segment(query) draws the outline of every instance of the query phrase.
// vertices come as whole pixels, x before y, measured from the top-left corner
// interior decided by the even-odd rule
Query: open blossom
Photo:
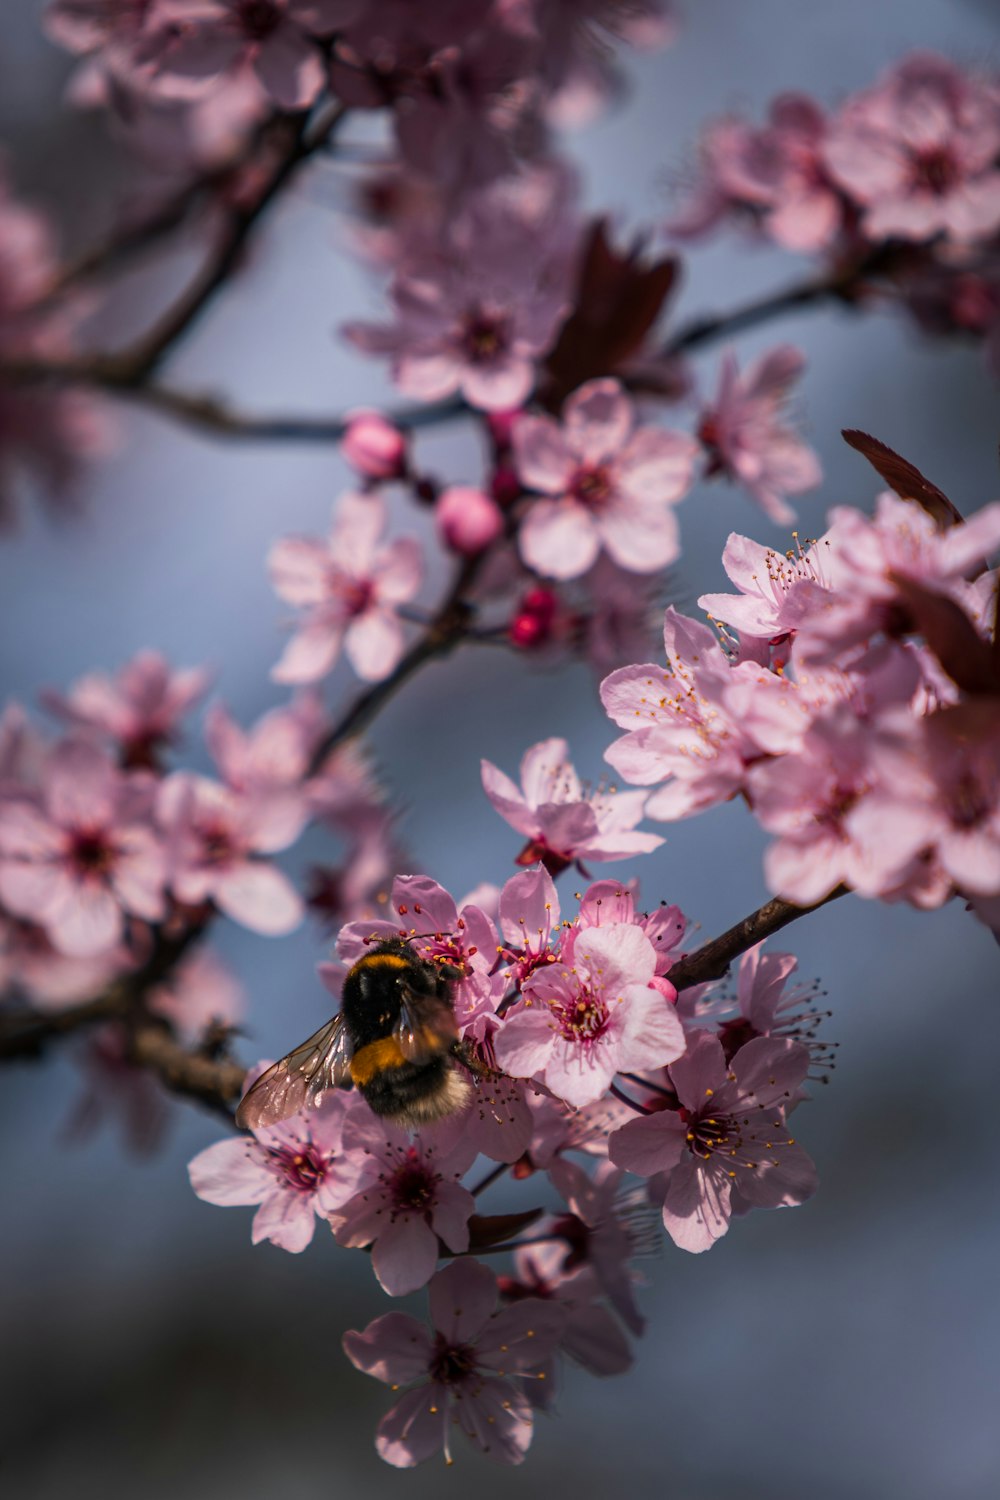
[[[676,1059],[685,1048],[683,1029],[668,998],[650,986],[657,960],[653,946],[637,927],[619,924],[584,930],[575,938],[572,969],[560,962],[536,969],[524,984],[521,1000],[509,1013],[493,1044],[499,1065],[516,1077],[541,1077],[551,1091],[571,1105],[582,1106],[600,1099],[618,1071],[652,1068]]]
[[[738,1050],[727,1067],[721,1043],[705,1031],[690,1036],[687,1053],[670,1067],[670,1078],[680,1100],[681,1110],[664,1109],[628,1123],[612,1135],[608,1148],[613,1162],[651,1180],[650,1191],[661,1197],[664,1226],[677,1246],[695,1253],[706,1250],[727,1231],[733,1211],[799,1205],[815,1191],[817,1174],[810,1158],[788,1133],[783,1111],[804,1081],[809,1064],[809,1051],[787,1039],[754,1039]]]
[[[421,552],[415,538],[401,538],[379,546],[387,517],[381,497],[347,494],[338,504],[329,541],[287,537],[273,546],[269,562],[273,585],[282,599],[306,611],[303,625],[293,637],[272,674],[276,681],[291,683],[317,682],[333,668],[342,648],[355,672],[365,680],[376,681],[388,676],[401,656],[405,645],[396,607],[415,597],[421,581]]]
[[[487,794],[499,814],[530,841],[518,859],[521,864],[543,863],[555,874],[577,859],[613,860],[651,851],[663,842],[658,836],[633,831],[643,815],[645,799],[644,793],[586,792],[569,760],[566,741],[556,737],[536,744],[524,754],[521,764],[521,789],[489,761],[482,761],[482,781]]]
[[[617,380],[601,379],[582,385],[566,402],[561,424],[546,416],[523,416],[514,427],[514,447],[517,472],[525,485],[553,498],[535,500],[520,529],[519,544],[525,563],[544,575],[565,579],[581,576],[594,564],[603,548],[620,567],[639,573],[656,572],[675,561],[680,552],[677,524],[671,507],[685,495],[692,481],[697,445],[686,435],[650,426],[635,427],[632,403]]]
[[[667,665],[642,664],[614,671],[602,684],[601,695],[606,712],[626,733],[609,747],[605,758],[626,780],[646,786],[669,780],[646,801],[650,817],[670,820],[687,816],[731,797],[744,788],[748,766],[761,755],[761,746],[745,727],[740,715],[730,711],[725,700],[734,683],[748,676],[754,683],[761,674],[749,663],[732,668],[710,627],[684,616],[671,607],[665,612],[664,637]]]
[[[469,1220],[475,1209],[475,1198],[459,1181],[478,1153],[475,1145],[454,1117],[415,1136],[378,1118],[363,1102],[352,1110],[344,1132],[345,1171],[352,1175],[354,1192],[339,1208],[333,1227],[338,1242],[349,1247],[372,1246],[372,1267],[381,1286],[391,1296],[403,1295],[425,1285],[434,1272],[440,1251],[439,1239],[450,1251],[461,1252],[469,1248]]]
[[[280,107],[291,110],[306,108],[318,96],[325,83],[324,60],[314,38],[329,34],[358,11],[360,0],[244,0],[172,0],[165,13],[168,24],[156,25],[156,13],[137,41],[135,58],[163,92],[185,98],[206,90],[224,77],[250,68],[263,92]]]
[[[434,236],[422,231],[414,244],[401,246],[400,261],[390,291],[395,316],[390,324],[352,323],[344,331],[357,348],[391,357],[393,378],[405,395],[428,402],[458,393],[474,408],[501,413],[521,407],[533,389],[538,361],[552,347],[570,302],[573,233],[576,223],[565,182],[555,175],[539,183],[529,174],[463,200],[462,209]],[[537,223],[536,197],[548,209]]]
[[[313,748],[324,728],[325,716],[317,699],[304,694],[289,706],[269,711],[248,732],[240,728],[221,705],[213,705],[206,717],[205,733],[207,745],[227,786],[240,795],[252,797],[256,803],[258,827],[262,832],[266,823],[275,848],[286,847],[298,838],[310,816],[311,802],[307,782]]]
[[[53,750],[46,762],[39,796],[25,795],[0,802],[0,898],[9,911],[41,925],[56,948],[71,957],[89,957],[115,946],[124,935],[126,914],[156,922],[164,913],[165,852],[151,823],[152,787],[144,776],[120,772],[95,746],[69,740]]]
[[[42,696],[46,707],[80,732],[90,732],[118,743],[125,763],[131,766],[152,766],[161,748],[177,743],[182,720],[206,692],[210,674],[206,668],[174,669],[159,652],[142,650],[113,677],[103,673],[91,673],[79,679],[64,696],[50,691]]]
[[[775,638],[791,635],[810,614],[828,603],[838,571],[829,535],[823,536],[804,549],[799,545],[783,554],[734,532],[729,535],[722,559],[726,574],[739,590],[738,594],[704,594],[697,602],[711,617],[738,630],[741,636],[773,642]]]
[[[564,1263],[567,1270],[577,1266],[589,1266],[612,1306],[632,1333],[640,1335],[646,1326],[635,1300],[636,1277],[630,1261],[647,1238],[641,1229],[641,1216],[650,1217],[649,1207],[637,1205],[636,1184],[629,1186],[626,1174],[607,1160],[599,1161],[591,1174],[565,1157],[557,1157],[548,1168],[549,1177],[566,1202],[570,1213],[558,1218],[552,1231],[570,1246]]]
[[[915,52],[888,71],[872,89],[848,99],[830,126],[823,157],[833,178],[863,208],[862,229],[871,240],[893,238],[922,241],[941,234],[962,241],[988,237],[1000,227],[1000,96],[995,79],[979,79],[940,55]]]
[[[304,907],[288,877],[257,855],[276,853],[291,842],[288,826],[274,822],[271,808],[253,795],[240,795],[214,781],[189,773],[179,771],[161,783],[157,801],[157,816],[167,841],[170,886],[179,902],[196,905],[212,900],[229,918],[263,935],[284,935],[300,923]]]
[[[721,474],[742,485],[774,522],[787,523],[796,515],[784,498],[816,487],[823,476],[816,454],[802,441],[784,419],[790,388],[804,370],[804,357],[793,346],[783,345],[766,352],[741,376],[734,354],[724,355],[714,401],[703,410],[698,435],[708,454],[708,476]]]
[[[198,1154],[188,1166],[193,1191],[206,1202],[220,1206],[258,1206],[252,1225],[252,1243],[268,1240],[293,1254],[304,1250],[313,1238],[316,1217],[324,1218],[339,1207],[352,1188],[338,1176],[344,1121],[350,1103],[346,1096],[327,1093],[321,1106],[234,1140],[221,1141]]]
[[[456,1424],[485,1454],[504,1463],[520,1463],[532,1438],[532,1408],[522,1388],[522,1378],[545,1374],[545,1366],[564,1327],[567,1315],[558,1304],[530,1297],[497,1310],[498,1290],[494,1273],[477,1261],[457,1260],[433,1277],[429,1289],[432,1330],[406,1314],[393,1312],[378,1318],[363,1331],[349,1331],[343,1338],[344,1351],[355,1367],[393,1387],[412,1386],[381,1421],[375,1443],[380,1456],[395,1467],[412,1467],[442,1449],[451,1463],[450,1428]]]
[[[827,125],[822,109],[807,95],[784,94],[770,103],[767,122],[758,128],[734,116],[711,123],[700,142],[700,174],[693,195],[667,226],[675,236],[696,236],[714,227],[720,220],[737,215],[758,225],[762,231],[790,251],[814,252],[826,248],[840,231],[844,217],[844,202],[831,180],[821,152]]]

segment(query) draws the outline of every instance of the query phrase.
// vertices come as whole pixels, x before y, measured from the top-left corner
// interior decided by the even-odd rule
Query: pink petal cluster
[[[404,651],[404,638],[397,607],[413,598],[419,589],[422,571],[420,546],[414,538],[401,538],[381,546],[387,516],[381,497],[347,494],[339,502],[328,541],[288,537],[273,546],[269,560],[272,582],[280,598],[305,612],[303,624],[290,641],[272,674],[276,681],[299,684],[317,682],[331,671],[343,649],[353,669],[365,680],[376,681],[389,675]]]
[[[614,1133],[608,1146],[612,1162],[651,1179],[651,1190],[662,1203],[664,1228],[680,1248],[701,1253],[727,1232],[732,1214],[754,1208],[773,1208],[802,1204],[817,1188],[812,1160],[788,1133],[783,1113],[805,1078],[809,1063],[808,1051],[787,1039],[749,1041],[727,1064],[719,1041],[704,1031],[691,1037],[686,1054],[669,1069],[681,1108],[667,1108],[628,1123]]]
[[[152,823],[154,786],[144,774],[121,772],[99,749],[83,741],[67,741],[56,747],[47,758],[39,791],[17,793],[0,801],[0,899],[9,912],[42,927],[54,948],[72,958],[90,958],[113,948],[122,940],[128,915],[153,923],[164,915],[167,868],[164,847]]]
[[[666,781],[646,802],[650,817],[677,818],[741,793],[773,840],[764,858],[767,880],[774,893],[807,906],[844,884],[863,895],[933,907],[957,892],[985,901],[1000,893],[996,707],[1000,691],[988,644],[994,629],[996,578],[984,561],[1000,544],[1000,505],[988,505],[969,520],[940,530],[917,504],[883,494],[872,520],[847,507],[834,510],[825,536],[782,557],[741,537],[731,537],[723,561],[740,593],[704,595],[700,602],[737,635],[723,648],[705,627],[668,611],[665,626],[667,669],[643,664],[611,674],[601,688],[605,708],[626,733],[606,754],[623,778],[647,786]]]
[[[770,104],[767,122],[758,128],[734,116],[714,122],[706,130],[699,145],[699,179],[693,195],[667,226],[675,236],[698,236],[730,217],[751,225],[791,251],[814,252],[825,249],[842,233],[845,221],[845,205],[828,172],[822,149],[828,128],[822,109],[807,95],[783,94]]]
[[[475,1199],[459,1181],[478,1153],[475,1145],[461,1126],[450,1120],[421,1135],[413,1137],[377,1118],[362,1102],[350,1112],[344,1131],[345,1171],[351,1179],[351,1194],[343,1198],[333,1222],[337,1243],[350,1247],[371,1247],[373,1270],[381,1286],[391,1297],[407,1294],[426,1284],[435,1271],[442,1243],[451,1252],[464,1252],[469,1246],[469,1220],[475,1209]]]
[[[300,922],[304,911],[300,897],[286,875],[261,856],[271,855],[287,847],[298,834],[294,824],[274,818],[272,804],[255,794],[242,795],[210,779],[187,772],[176,772],[159,784],[156,813],[166,843],[170,886],[178,901],[195,907],[210,901],[233,920],[262,935],[275,936],[291,932]]]
[[[567,741],[554,737],[530,748],[521,761],[521,788],[489,761],[482,761],[482,782],[488,797],[502,817],[529,841],[517,861],[526,865],[540,861],[554,874],[573,862],[586,859],[615,860],[654,850],[663,842],[658,836],[634,831],[646,808],[643,793],[586,792],[569,760]]]
[[[708,476],[722,475],[743,486],[773,521],[787,523],[796,516],[785,498],[812,489],[821,482],[822,473],[817,455],[798,436],[785,419],[790,389],[802,374],[805,359],[793,346],[783,345],[764,354],[741,376],[734,354],[724,355],[717,391],[711,404],[702,410],[698,435],[708,454]]]
[[[592,567],[603,548],[620,567],[637,573],[657,572],[676,560],[681,550],[672,506],[682,499],[692,483],[697,446],[688,436],[651,426],[635,426],[633,405],[617,380],[602,379],[583,384],[566,402],[561,424],[545,416],[522,416],[514,428],[514,453],[518,475],[525,486],[552,498],[536,500],[528,511],[519,533],[519,548],[526,564],[543,575],[563,579],[578,577]]]
[[[174,669],[158,651],[141,651],[114,676],[93,672],[78,680],[64,696],[50,691],[42,695],[45,706],[79,733],[88,733],[117,746],[126,766],[155,767],[161,751],[177,743],[183,719],[203,696],[211,678],[206,668]]]
[[[832,121],[822,151],[832,180],[862,209],[861,229],[870,240],[896,238],[921,242],[939,234],[964,242],[988,237],[1000,228],[1000,93],[995,79],[982,79],[935,53],[914,53],[888,70],[873,88],[850,98]]]
[[[559,962],[535,970],[523,985],[521,1002],[510,1013],[493,1043],[499,1065],[516,1077],[540,1077],[557,1096],[577,1107],[595,1102],[606,1092],[616,1072],[654,1068],[678,1058],[684,1049],[684,1031],[664,993],[650,986],[657,962],[652,944],[638,928],[624,923],[580,931],[573,946],[573,968]]]
[[[361,1331],[349,1331],[343,1338],[344,1351],[355,1367],[393,1387],[412,1386],[381,1421],[375,1443],[380,1456],[395,1467],[411,1467],[443,1449],[450,1464],[450,1427],[455,1424],[481,1451],[502,1462],[520,1463],[532,1438],[532,1409],[521,1380],[541,1374],[565,1324],[565,1315],[559,1305],[531,1297],[497,1310],[498,1288],[494,1274],[479,1262],[457,1260],[433,1277],[429,1290],[432,1330],[406,1314],[389,1312]]]
[[[190,1183],[200,1199],[217,1206],[257,1206],[252,1228],[252,1243],[268,1241],[291,1253],[302,1252],[312,1240],[317,1217],[324,1219],[349,1196],[353,1185],[343,1172],[342,1136],[349,1103],[344,1095],[327,1095],[321,1107],[245,1136],[217,1143],[198,1154],[189,1164]]]

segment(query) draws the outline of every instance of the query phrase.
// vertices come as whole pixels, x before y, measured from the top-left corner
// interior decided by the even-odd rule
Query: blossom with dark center
[[[181,720],[207,691],[210,675],[206,668],[174,669],[159,652],[142,650],[113,676],[95,672],[77,680],[65,695],[49,692],[42,693],[43,705],[79,732],[109,739],[118,744],[124,764],[136,768],[154,767],[161,749],[178,742]]]
[[[259,1205],[251,1227],[253,1244],[266,1240],[296,1254],[312,1241],[316,1217],[327,1217],[353,1192],[353,1180],[339,1171],[344,1120],[351,1101],[343,1094],[327,1093],[321,1106],[234,1140],[225,1140],[201,1152],[189,1163],[189,1176],[196,1195],[217,1206]]]
[[[90,744],[71,740],[56,747],[43,766],[41,792],[0,802],[0,898],[11,913],[41,925],[56,948],[69,956],[89,957],[113,948],[124,935],[126,913],[154,922],[164,914],[165,855],[151,820],[153,787],[144,774],[120,772],[111,760]]]
[[[652,851],[664,841],[657,835],[635,831],[645,809],[645,793],[585,790],[568,756],[567,742],[557,737],[534,744],[521,760],[521,789],[489,760],[481,761],[483,787],[498,813],[529,841],[516,861],[525,866],[541,862],[553,877],[575,861],[620,859]]]
[[[279,541],[271,550],[269,565],[273,584],[280,598],[305,611],[304,621],[271,674],[278,682],[311,684],[330,673],[342,649],[358,676],[373,682],[389,675],[403,653],[404,639],[396,607],[412,599],[420,586],[422,569],[420,545],[414,538],[400,538],[381,546],[387,512],[380,496],[348,493],[338,502],[329,541],[291,537]]]
[[[477,1147],[454,1117],[415,1137],[377,1117],[362,1101],[352,1111],[344,1132],[345,1168],[352,1177],[353,1192],[335,1216],[334,1229],[338,1243],[351,1247],[371,1246],[373,1270],[384,1290],[391,1296],[404,1295],[426,1284],[435,1270],[442,1243],[454,1253],[467,1250],[469,1242],[468,1221],[475,1208],[475,1199],[458,1181],[477,1156]]]
[[[522,483],[550,498],[535,500],[521,527],[518,546],[526,563],[541,574],[562,579],[576,578],[592,567],[603,549],[623,569],[638,573],[658,572],[676,559],[680,551],[677,526],[672,507],[684,497],[693,479],[697,445],[687,435],[650,426],[634,426],[634,406],[617,379],[600,379],[583,384],[565,403],[562,424],[547,416],[523,416],[514,427],[515,464]]]
[[[786,1129],[784,1110],[794,1099],[807,1074],[810,1059],[807,1049],[787,1039],[754,1039],[738,1050],[727,1067],[721,1043],[705,1030],[690,1035],[687,1053],[668,1070],[682,1108],[664,1109],[625,1124],[609,1138],[609,1156],[614,1163],[651,1180],[650,1191],[662,1204],[664,1227],[678,1246],[693,1252],[704,1251],[728,1231],[731,1213],[755,1208],[799,1205],[815,1191],[817,1180],[813,1162]]]
[[[456,1426],[487,1455],[503,1463],[521,1463],[532,1436],[532,1408],[521,1386],[524,1377],[545,1378],[547,1363],[566,1325],[567,1312],[558,1301],[528,1296],[497,1311],[498,1287],[492,1271],[475,1261],[456,1260],[435,1276],[428,1287],[432,1328],[396,1311],[375,1320],[363,1331],[348,1331],[343,1338],[344,1351],[355,1367],[393,1387],[412,1386],[381,1421],[375,1443],[380,1456],[395,1467],[411,1467],[442,1449],[450,1465],[450,1426]]]
[[[618,1071],[643,1071],[674,1061],[684,1051],[684,1032],[670,1001],[657,989],[650,988],[656,965],[656,953],[651,943],[636,926],[617,924],[581,931],[574,944],[573,969],[560,962],[535,970],[523,987],[521,1001],[509,1012],[493,1043],[499,1065],[516,1077],[539,1077],[559,1098],[577,1107],[599,1100]]]

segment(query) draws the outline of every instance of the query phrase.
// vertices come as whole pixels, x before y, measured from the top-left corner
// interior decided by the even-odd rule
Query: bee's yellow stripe
[[[370,1082],[379,1072],[403,1066],[406,1060],[403,1055],[398,1042],[394,1037],[386,1037],[367,1044],[356,1052],[350,1061],[350,1073],[352,1081],[356,1086],[363,1086]]]
[[[411,962],[402,956],[397,954],[387,952],[366,954],[355,963],[354,968],[375,968],[382,967],[398,969],[407,969],[411,967]]]

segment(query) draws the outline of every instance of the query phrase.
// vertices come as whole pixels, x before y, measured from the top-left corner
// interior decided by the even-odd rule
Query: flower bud
[[[540,587],[531,590],[521,599],[516,613],[511,620],[508,631],[512,644],[523,649],[536,648],[546,644],[552,636],[559,603],[558,596],[550,589]]]
[[[435,514],[438,531],[447,546],[459,553],[468,556],[476,555],[484,550],[501,534],[503,527],[502,513],[494,500],[478,489],[464,486],[453,486],[443,491],[436,503]]]
[[[341,448],[342,456],[359,474],[370,480],[384,481],[402,478],[407,470],[407,446],[404,434],[376,410],[359,410],[350,417]]]

